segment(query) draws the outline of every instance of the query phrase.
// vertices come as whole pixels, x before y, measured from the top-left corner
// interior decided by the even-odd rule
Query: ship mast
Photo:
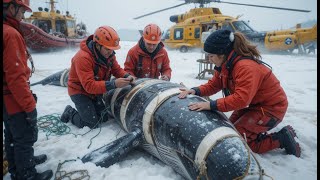
[[[54,12],[55,10],[54,3],[58,3],[53,0],[50,0],[50,12]]]

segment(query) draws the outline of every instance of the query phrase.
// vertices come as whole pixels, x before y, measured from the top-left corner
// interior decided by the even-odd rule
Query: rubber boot
[[[25,170],[19,174],[18,173],[17,180],[50,180],[53,175],[53,171],[51,170],[47,170],[41,173],[37,173],[35,169],[36,168],[31,168],[27,170]]]
[[[36,175],[35,180],[50,180],[53,175],[53,171],[51,170],[47,170],[41,173],[36,173]]]
[[[80,116],[78,112],[73,112],[70,119],[71,123],[79,128],[82,128],[86,125],[85,122],[82,121]]]
[[[25,169],[18,171],[20,170],[17,170],[16,177],[17,180],[34,180],[36,176],[37,173],[35,168],[33,167],[29,167],[31,168],[23,168]]]
[[[67,123],[68,123],[71,118],[72,112],[75,110],[69,105],[68,104],[65,108],[64,112],[62,113],[61,118],[60,118],[62,122]]]
[[[47,155],[45,154],[40,154],[42,155],[34,156],[34,161],[36,165],[38,165],[44,163],[47,159]]]
[[[10,174],[11,180],[17,180],[17,178],[15,173],[12,173]]]
[[[288,125],[284,127],[278,132],[273,134],[272,133],[272,138],[276,140],[276,139],[279,140],[280,144],[280,148],[284,148],[285,149],[287,154],[294,155],[297,157],[300,157],[301,153],[301,149],[299,143],[295,141],[294,137],[297,137],[295,132],[292,126]]]

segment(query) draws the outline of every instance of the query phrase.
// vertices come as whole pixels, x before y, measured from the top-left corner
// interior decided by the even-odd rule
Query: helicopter
[[[217,0],[185,0],[185,2],[177,5],[156,11],[133,18],[134,19],[138,19],[157,13],[191,3],[199,4],[199,8],[194,8],[183,14],[170,16],[170,21],[176,23],[165,32],[163,34],[162,40],[167,47],[174,49],[178,49],[182,52],[186,52],[192,48],[202,48],[206,38],[212,32],[219,29],[227,29],[233,32],[240,32],[245,35],[246,38],[258,47],[261,51],[274,52],[282,52],[291,53],[296,49],[298,49],[298,53],[303,54],[314,52],[317,47],[317,24],[310,28],[301,28],[301,24],[297,24],[295,29],[281,30],[265,32],[259,32],[255,30],[246,22],[238,19],[242,16],[233,17],[222,14],[219,8],[211,7],[204,7],[204,5],[212,2],[246,6],[250,6],[262,8],[267,8],[290,11],[305,12],[303,13],[310,12],[309,10],[296,9],[249,4],[229,2]]]

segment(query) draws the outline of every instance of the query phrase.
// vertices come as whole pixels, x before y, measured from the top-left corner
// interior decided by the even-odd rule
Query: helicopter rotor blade
[[[139,19],[143,17],[151,15],[157,13],[167,10],[181,6],[186,4],[188,3],[181,3],[183,4],[179,4],[174,6],[159,10],[146,14],[133,18],[133,19],[137,20],[135,19]]]
[[[250,6],[257,7],[268,8],[272,9],[285,10],[291,11],[304,12],[310,12],[310,10],[293,9],[291,8],[283,8],[279,7],[267,6],[258,5],[250,4],[236,3],[232,2],[220,1],[214,1],[212,2],[223,3],[232,4],[239,5]]]

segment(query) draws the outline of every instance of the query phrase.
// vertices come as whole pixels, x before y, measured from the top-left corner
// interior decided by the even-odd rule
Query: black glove
[[[26,112],[26,119],[28,123],[32,126],[35,126],[37,123],[37,112],[36,107],[34,110],[30,112]]]
[[[111,90],[116,88],[115,81],[115,79],[114,79],[110,81],[105,81],[105,84],[107,91]]]
[[[37,95],[33,93],[32,94],[37,104]]]

